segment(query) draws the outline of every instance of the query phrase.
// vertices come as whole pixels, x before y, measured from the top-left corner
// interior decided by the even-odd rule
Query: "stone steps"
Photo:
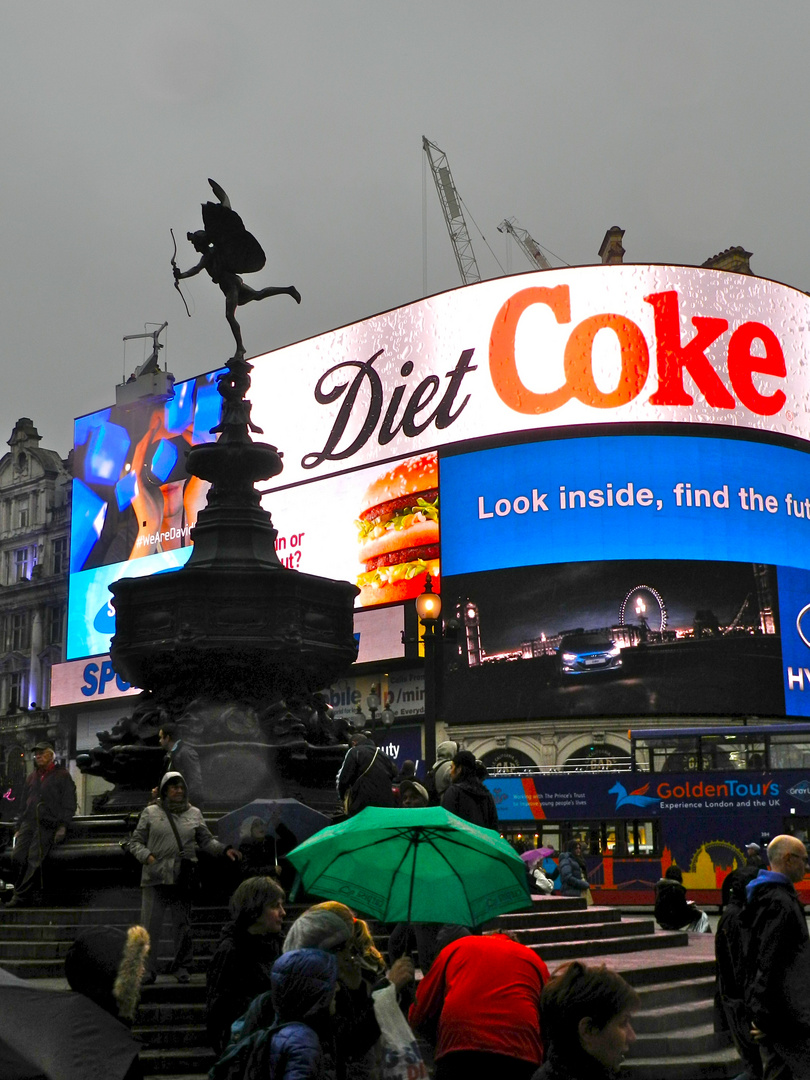
[[[635,986],[641,997],[645,1009],[649,1009],[651,1015],[660,1010],[713,999],[715,984],[714,974],[703,977],[690,978],[686,980],[654,984],[648,987]]]
[[[533,949],[553,968],[570,959],[608,963],[636,987],[643,1002],[635,1023],[638,1038],[624,1067],[630,1080],[729,1080],[743,1069],[726,1035],[713,1032],[714,961],[712,936],[658,931],[649,915],[624,918],[613,908],[587,907],[582,899],[549,897],[536,900],[530,912],[501,916],[488,927],[507,929]],[[147,1080],[203,1080],[214,1059],[205,1034],[205,969],[228,911],[220,904],[194,910],[195,956],[190,984],[182,985],[162,974],[154,985],[144,988],[135,1032],[142,1042],[141,1063]],[[139,919],[138,894],[132,889],[132,895],[97,908],[0,909],[0,965],[24,978],[63,977],[63,954],[78,932],[88,926],[103,923],[125,927]],[[387,936],[382,927],[371,926],[379,945],[384,948]],[[296,904],[289,909],[290,922],[304,907]],[[168,943],[159,951],[168,956]]]
[[[619,923],[622,918],[621,913],[614,908],[592,906],[573,910],[546,910],[538,909],[525,913],[516,913],[500,916],[497,921],[499,926],[512,931],[534,927],[538,925],[547,926],[567,926],[597,923]]]
[[[623,957],[612,965],[636,988],[643,1004],[632,1020],[637,1038],[624,1065],[623,1074],[631,1080],[731,1080],[744,1070],[727,1034],[714,1031],[714,995],[715,991],[713,937],[706,935],[690,935],[689,948],[662,952],[660,964],[643,962],[633,965],[633,957]]]
[[[670,1059],[687,1056],[694,1058],[710,1052],[728,1047],[729,1041],[725,1033],[715,1033],[713,1023],[701,1021],[666,1031],[639,1034],[634,1048],[636,1056],[643,1058],[656,1057],[666,1057]],[[678,1023],[688,1018],[678,1016]]]
[[[655,934],[655,923],[653,919],[629,918],[621,921],[577,924],[575,928],[578,939],[582,941],[610,938],[633,937]],[[573,927],[569,926],[540,926],[538,927],[512,931],[521,943],[542,948],[546,944],[570,941]]]
[[[688,934],[679,932],[662,932],[629,937],[615,936],[596,939],[582,938],[571,939],[562,942],[545,944],[541,946],[531,944],[528,946],[538,953],[546,963],[577,959],[587,961],[598,958],[613,957],[623,953],[642,952],[666,949],[688,945]]]
[[[710,1050],[695,1055],[687,1054],[681,1057],[663,1056],[640,1057],[637,1042],[633,1048],[634,1052],[626,1059],[623,1068],[623,1075],[630,1080],[728,1080],[739,1075],[745,1069],[733,1047]]]
[[[132,1031],[142,1043],[145,1048],[157,1050],[170,1048],[185,1049],[206,1043],[206,1032],[205,1023],[197,1024],[189,1024],[173,1022],[171,1027],[164,1025],[137,1025]]]
[[[174,1003],[168,1002],[149,1002],[145,1000],[146,996],[145,989],[138,1012],[138,1023],[146,1028],[156,1025],[188,1024],[205,1025],[205,1001],[193,1002],[186,1000]],[[158,988],[156,983],[152,988]]]
[[[145,1076],[163,1077],[170,1076],[176,1079],[180,1074],[187,1074],[195,1080],[204,1080],[216,1057],[210,1047],[203,1044],[173,1048],[144,1049],[139,1053],[141,1066]]]

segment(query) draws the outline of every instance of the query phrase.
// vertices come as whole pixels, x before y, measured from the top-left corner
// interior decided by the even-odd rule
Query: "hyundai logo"
[[[802,627],[802,620],[810,610],[810,603],[803,607],[797,616],[796,623],[797,632],[806,646],[810,649],[810,640],[803,630]]]

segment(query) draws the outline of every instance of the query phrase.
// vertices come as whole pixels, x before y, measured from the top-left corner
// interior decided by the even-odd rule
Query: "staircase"
[[[584,899],[551,896],[536,899],[530,912],[501,916],[487,927],[508,930],[542,957],[551,969],[573,958],[607,965],[620,972],[638,991],[643,1003],[633,1022],[638,1036],[623,1072],[630,1080],[729,1080],[743,1069],[727,1035],[714,1032],[714,936],[659,931],[651,916],[623,918],[614,907],[586,907]],[[141,1060],[147,1080],[202,1080],[214,1059],[206,1041],[204,1015],[205,971],[226,916],[224,905],[194,908],[195,953],[190,984],[182,985],[162,974],[153,986],[144,987],[135,1032],[142,1042]],[[23,979],[47,979],[50,985],[62,985],[65,952],[76,935],[91,924],[130,926],[139,919],[139,889],[128,889],[96,902],[98,906],[0,910],[0,966]],[[378,945],[385,951],[386,932],[372,925]],[[300,904],[287,908],[290,921],[304,909]],[[169,942],[165,941],[159,955],[168,960]]]
[[[622,917],[614,907],[589,907],[579,898],[536,897],[532,912],[501,916],[491,926],[510,930],[519,941],[536,950],[553,972],[557,965],[576,958],[591,963],[605,963],[620,974],[638,991],[642,1004],[632,1021],[637,1037],[621,1073],[630,1080],[729,1080],[744,1070],[727,1032],[715,1032],[715,964],[713,935],[658,930],[652,917]]]

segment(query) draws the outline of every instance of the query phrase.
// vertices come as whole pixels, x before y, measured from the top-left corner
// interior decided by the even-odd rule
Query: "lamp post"
[[[417,614],[424,626],[425,664],[424,670],[425,690],[424,715],[424,752],[426,768],[430,769],[435,761],[436,749],[436,726],[439,683],[437,665],[442,630],[439,622],[441,615],[441,598],[433,592],[431,576],[427,574],[425,590],[415,601]]]
[[[372,684],[370,693],[366,696],[366,703],[371,715],[371,724],[373,730],[376,726],[376,721],[381,702],[379,697],[377,684]]]

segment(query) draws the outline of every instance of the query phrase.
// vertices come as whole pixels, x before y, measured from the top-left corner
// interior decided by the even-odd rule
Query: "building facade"
[[[30,418],[19,418],[8,441],[9,450],[0,460],[0,678],[0,773],[4,777],[3,793],[16,788],[25,774],[26,750],[43,736],[53,740],[59,757],[67,759],[71,752],[71,732],[48,707],[52,666],[62,660],[66,621],[71,485],[70,462],[55,451],[40,447],[41,438]]]

